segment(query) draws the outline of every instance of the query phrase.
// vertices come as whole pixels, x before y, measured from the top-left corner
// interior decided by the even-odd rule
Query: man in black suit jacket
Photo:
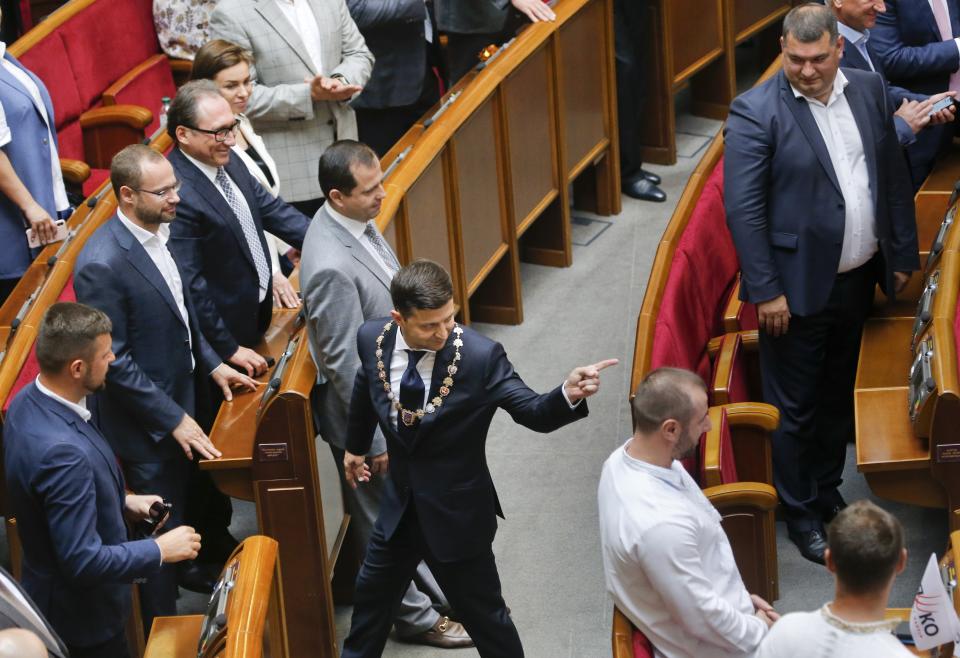
[[[4,632],[13,629],[20,629],[31,632],[39,642],[40,654],[49,658],[68,658],[69,653],[62,640],[30,598],[11,575],[0,566],[0,629]],[[24,645],[29,646],[29,641],[19,638],[12,638],[11,643],[21,651],[6,653],[0,648],[0,656],[22,656]]]
[[[885,11],[884,4],[879,2],[864,3],[845,0],[827,0],[837,18],[840,35],[844,37],[844,47],[839,66],[877,72],[885,82],[890,107],[894,110],[894,123],[899,141],[902,146],[908,146],[917,142],[917,134],[928,125],[936,125],[952,121],[954,117],[954,107],[930,114],[931,108],[936,102],[954,94],[948,91],[933,95],[917,94],[896,85],[888,83],[882,58],[876,52],[870,32],[876,23],[878,15]],[[921,156],[914,154],[914,158]]]
[[[197,322],[193,303],[166,244],[178,204],[177,183],[172,167],[161,154],[144,145],[130,145],[117,154],[111,164],[111,182],[118,199],[118,214],[96,231],[83,248],[76,262],[74,284],[78,300],[105,312],[113,324],[112,348],[117,357],[108,370],[108,386],[96,396],[95,405],[98,425],[122,463],[126,484],[134,491],[156,493],[173,505],[166,526],[169,530],[183,524],[193,452],[211,460],[220,455],[196,421],[198,409],[210,404],[207,381],[211,377],[229,401],[232,385],[255,389],[255,381],[224,364],[208,343]],[[141,586],[144,623],[148,632],[154,616],[176,615],[177,581],[173,566],[163,569]]]
[[[344,463],[345,477],[352,486],[370,479],[370,470],[365,460],[377,425],[386,438],[391,478],[383,488],[380,513],[357,580],[351,629],[344,645],[343,658],[380,656],[399,603],[420,559],[425,560],[482,656],[518,657],[524,653],[504,601],[491,547],[497,527],[496,516],[503,516],[485,457],[486,434],[496,409],[503,408],[519,423],[535,431],[549,432],[588,415],[584,399],[599,390],[599,371],[618,362],[613,360],[575,369],[560,386],[543,395],[530,390],[514,370],[501,345],[455,323],[451,280],[443,268],[431,261],[418,260],[399,270],[390,284],[393,306],[390,317],[364,322],[357,335],[360,365],[352,396]]]
[[[831,10],[810,3],[793,9],[784,20],[782,43],[784,70],[734,100],[725,131],[724,183],[727,218],[742,269],[741,298],[756,304],[760,326],[760,356],[765,400],[780,409],[781,424],[774,434],[774,477],[787,517],[791,537],[806,558],[822,563],[825,543],[823,527],[845,504],[839,493],[847,441],[853,437],[853,388],[863,322],[870,309],[878,280],[890,296],[903,288],[919,264],[914,209],[907,168],[896,135],[882,79],[874,73],[838,68],[844,43]]]
[[[264,234],[264,228],[299,249],[309,223],[308,218],[278,197],[273,197],[252,177],[243,163],[230,157],[238,123],[229,105],[211,81],[199,80],[182,85],[172,103],[168,117],[167,131],[178,146],[168,157],[181,184],[176,222],[171,227],[170,248],[182,272],[209,342],[220,357],[247,370],[248,374],[262,374],[266,368],[266,360],[252,350],[270,324],[272,313],[272,288],[269,257]]]

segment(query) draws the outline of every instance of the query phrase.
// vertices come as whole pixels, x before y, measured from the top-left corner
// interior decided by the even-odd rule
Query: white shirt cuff
[[[958,49],[958,55],[960,55],[960,37],[957,37],[953,39]]]
[[[565,380],[561,385],[562,394],[570,409],[575,409],[583,400],[581,399],[574,403],[571,402],[569,397],[565,389]]]

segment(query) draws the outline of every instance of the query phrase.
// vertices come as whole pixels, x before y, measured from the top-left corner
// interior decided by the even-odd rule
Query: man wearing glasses
[[[255,375],[265,372],[267,365],[263,357],[252,350],[268,327],[272,316],[272,288],[269,256],[264,235],[265,229],[299,249],[309,222],[308,218],[278,197],[273,197],[253,178],[242,161],[230,159],[238,123],[228,103],[210,80],[196,80],[180,88],[169,109],[167,131],[178,147],[168,157],[182,185],[176,223],[172,225],[170,247],[193,297],[201,323],[213,347],[221,357]]]
[[[111,163],[111,180],[118,202],[118,213],[89,239],[78,257],[74,272],[74,287],[78,300],[104,312],[112,322],[112,350],[116,356],[107,373],[105,388],[92,401],[99,427],[122,464],[126,484],[134,493],[159,495],[172,505],[164,529],[171,529],[183,524],[187,490],[194,454],[213,459],[220,455],[194,418],[209,411],[208,376],[220,389],[224,397],[231,400],[233,387],[255,390],[256,382],[225,364],[210,346],[201,329],[181,273],[167,248],[170,224],[175,219],[180,187],[169,161],[145,145],[131,145],[119,152]],[[141,589],[144,624],[148,632],[154,616],[176,614],[178,572],[171,564],[150,577]],[[182,563],[179,580],[212,582],[212,575],[192,563]]]

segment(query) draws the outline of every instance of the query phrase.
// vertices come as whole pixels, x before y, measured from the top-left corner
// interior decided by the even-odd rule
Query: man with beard
[[[617,607],[648,637],[660,655],[670,658],[751,655],[779,615],[761,598],[746,591],[717,512],[679,461],[697,448],[701,434],[710,429],[705,383],[695,373],[675,368],[659,368],[643,379],[632,402],[633,436],[605,461],[598,490],[602,550],[607,587]]]
[[[166,527],[175,528],[183,524],[194,454],[210,459],[221,456],[195,419],[209,415],[208,376],[222,391],[224,397],[230,401],[234,385],[254,390],[256,382],[223,363],[200,330],[189,290],[167,246],[170,225],[176,217],[179,184],[171,165],[161,154],[144,145],[130,145],[119,152],[111,163],[111,181],[118,200],[117,214],[93,234],[80,253],[74,269],[74,285],[78,301],[103,311],[112,321],[112,349],[117,357],[107,372],[108,387],[95,397],[96,421],[116,455],[120,458],[127,487],[136,492],[158,494],[172,505]],[[145,630],[149,632],[153,616],[176,615],[177,581],[190,589],[210,591],[220,568],[218,564],[203,569],[191,562],[179,566],[179,576],[172,567],[159,570],[140,588]]]
[[[41,374],[15,396],[4,423],[3,451],[9,507],[16,516],[23,548],[22,587],[64,642],[72,658],[129,658],[125,627],[131,611],[131,582],[157,573],[163,565],[196,558],[201,537],[186,525],[157,536],[129,542],[126,523],[147,519],[152,505],[163,500],[157,495],[134,495],[125,492],[123,476],[108,443],[91,421],[85,400],[89,394],[103,389],[114,354],[111,348],[111,321],[104,312],[82,304],[63,302],[51,305],[41,321],[35,348]]]

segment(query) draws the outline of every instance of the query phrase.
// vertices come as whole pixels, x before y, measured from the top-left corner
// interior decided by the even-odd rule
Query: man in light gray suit
[[[389,283],[399,267],[398,259],[373,222],[385,197],[379,160],[370,147],[350,139],[332,144],[319,159],[319,183],[327,200],[310,225],[303,244],[300,277],[311,353],[319,376],[312,398],[320,436],[329,443],[343,483],[343,462],[350,400],[359,363],[356,341],[357,329],[367,320],[388,315],[393,307]],[[463,626],[435,610],[449,606],[426,564],[419,564],[415,581],[406,590],[395,623],[399,637],[406,641],[444,648],[474,646]],[[366,548],[378,513],[384,478],[378,477],[358,488],[343,486],[343,493],[357,541]],[[378,428],[371,450],[371,472],[386,475],[388,465],[386,441]]]
[[[317,158],[336,139],[357,137],[357,127],[354,112],[347,102],[367,83],[375,60],[350,15],[344,0],[220,0],[210,19],[211,38],[221,38],[241,46],[254,55],[256,81],[246,113],[276,162],[286,201],[308,216],[312,216],[322,203],[322,194],[318,183]]]

